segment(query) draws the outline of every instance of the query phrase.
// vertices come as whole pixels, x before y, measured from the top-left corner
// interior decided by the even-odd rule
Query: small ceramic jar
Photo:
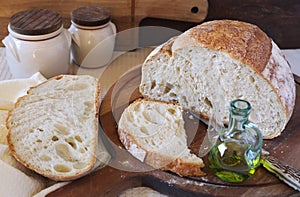
[[[111,21],[111,16],[109,11],[100,8],[95,6],[89,6],[85,7],[81,7],[71,12],[71,25],[69,31],[72,37],[71,51],[73,62],[78,65],[82,67],[91,68],[95,68],[107,65],[111,60],[113,54],[115,42],[116,29],[115,25]],[[95,58],[96,56],[97,60],[92,62],[98,62],[95,64],[89,64],[89,58]],[[88,55],[94,53],[90,56]]]
[[[71,37],[67,30],[63,28],[61,16],[57,13],[53,11],[45,9],[35,9],[31,10],[28,10],[16,13],[10,19],[8,27],[9,35],[2,41],[6,47],[6,57],[9,68],[14,78],[24,78],[29,77],[35,73],[39,72],[48,78],[61,74],[65,74],[68,73],[70,62],[70,51]]]

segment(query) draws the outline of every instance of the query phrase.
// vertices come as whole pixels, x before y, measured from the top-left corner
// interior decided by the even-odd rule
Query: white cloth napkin
[[[29,88],[38,84],[41,83],[46,80],[46,78],[38,72],[29,78],[25,79],[13,79],[0,81],[0,109],[3,110],[9,110],[17,100],[20,97],[25,95],[29,89]]]

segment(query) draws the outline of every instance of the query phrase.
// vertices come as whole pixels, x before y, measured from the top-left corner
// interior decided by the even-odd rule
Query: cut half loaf
[[[295,101],[295,85],[292,72],[288,63],[283,56],[277,45],[260,29],[256,26],[248,23],[238,21],[226,20],[218,20],[207,22],[190,29],[177,37],[156,48],[147,58],[142,67],[142,78],[140,86],[140,91],[144,97],[168,102],[172,101],[176,101],[184,108],[189,109],[198,113],[205,119],[210,119],[212,111],[211,107],[219,108],[221,117],[224,122],[228,122],[229,108],[230,102],[235,99],[243,99],[249,101],[252,106],[251,120],[258,125],[262,131],[264,138],[273,138],[279,135],[284,129],[292,114]]]
[[[141,161],[146,163],[156,169],[169,170],[176,173],[181,176],[202,176],[206,174],[199,169],[204,166],[202,159],[191,153],[187,145],[187,138],[184,126],[184,121],[182,115],[182,109],[178,104],[161,102],[142,99],[138,99],[127,107],[122,114],[118,126],[118,132],[120,140],[128,151],[135,157]]]
[[[63,181],[75,179],[84,175],[92,169],[96,160],[96,153],[98,133],[98,111],[100,88],[98,80],[90,76],[84,75],[79,76],[71,75],[62,75],[50,79],[43,83],[30,89],[27,94],[19,99],[12,110],[9,113],[7,120],[8,136],[7,136],[9,147],[14,157],[25,166],[48,178],[59,181]]]

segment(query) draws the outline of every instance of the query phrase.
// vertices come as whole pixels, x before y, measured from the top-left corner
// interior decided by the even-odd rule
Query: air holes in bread
[[[87,108],[91,109],[92,108],[94,104],[90,102],[84,102],[84,104],[86,107]]]
[[[64,140],[74,149],[78,148],[77,147],[75,140],[71,137],[68,138]]]
[[[210,100],[206,97],[205,96],[204,103],[210,107],[211,109],[212,105],[212,104]]]
[[[86,167],[86,163],[80,162],[79,162],[75,164],[74,163],[73,168],[78,169],[84,169],[82,168]]]
[[[129,116],[129,120],[130,122],[134,122],[134,118],[132,113],[129,113],[128,118]]]
[[[222,74],[226,74],[227,72],[227,70],[226,69],[222,69],[220,70]]]
[[[177,95],[175,93],[171,92],[169,95],[171,97],[173,98],[171,99],[175,98],[173,99],[177,98]]]
[[[75,140],[76,140],[81,143],[82,141],[81,137],[77,135],[75,136]]]
[[[57,136],[53,136],[52,139],[52,141],[57,141],[58,139],[58,137]]]
[[[52,158],[46,155],[43,155],[39,158],[43,161],[50,161],[51,159]]]
[[[45,82],[30,89],[24,97],[16,104],[7,120],[7,124],[9,128],[10,134],[8,139],[11,143],[11,148],[14,148],[14,156],[30,169],[46,177],[55,181],[68,181],[76,179],[85,175],[93,169],[96,161],[97,140],[98,136],[98,119],[100,91],[100,85],[97,79],[88,75],[65,75],[50,79]],[[15,123],[11,128],[11,122]],[[84,119],[79,119],[82,115]],[[84,116],[85,111],[88,115]]]
[[[152,122],[152,119],[151,118],[145,110],[142,114],[145,120],[149,121],[147,122]]]
[[[166,94],[170,92],[170,91],[173,87],[173,85],[172,85],[168,83],[167,83],[164,90],[164,94]]]
[[[89,113],[90,115],[93,109],[93,103],[87,102],[84,103],[85,107],[84,112],[84,117],[87,118],[89,117]]]
[[[156,145],[154,140],[152,139],[151,138],[151,143],[154,147]]]
[[[84,153],[85,151],[85,149],[81,148],[79,150],[80,153]]]
[[[54,169],[58,172],[69,172],[72,170],[67,166],[62,164],[58,164],[54,166]]]
[[[255,80],[253,76],[249,76],[251,84],[252,83],[256,82],[255,81]]]
[[[145,133],[143,134],[149,135],[149,133],[147,129],[145,128],[147,127],[142,126],[140,129],[142,133]]]
[[[151,82],[151,90],[155,88],[156,86],[156,81],[155,80]]]
[[[140,105],[138,104],[134,107],[134,111],[139,112],[140,110]]]
[[[168,110],[172,115],[174,115],[176,111],[174,109],[170,108],[166,110]]]
[[[54,123],[54,127],[57,129],[55,130],[58,134],[59,133],[63,135],[68,135],[69,133],[69,132],[68,128],[60,124],[56,123],[55,125]]]
[[[58,156],[59,156],[66,161],[75,161],[75,160],[72,156],[68,147],[66,144],[56,144],[55,149]]]

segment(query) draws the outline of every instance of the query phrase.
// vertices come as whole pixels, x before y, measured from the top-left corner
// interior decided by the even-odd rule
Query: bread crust
[[[76,179],[85,175],[89,173],[93,168],[95,164],[96,160],[96,154],[98,141],[98,137],[95,138],[93,143],[95,144],[94,149],[92,153],[93,154],[92,159],[87,168],[83,168],[85,169],[81,171],[78,171],[72,175],[65,176],[55,175],[54,173],[37,168],[30,164],[25,160],[18,154],[12,141],[11,130],[9,123],[10,115],[11,113],[27,95],[20,97],[14,105],[14,106],[8,113],[8,115],[6,121],[6,126],[9,131],[7,137],[8,145],[10,150],[12,154],[15,158],[17,160],[25,166],[30,169],[44,176],[56,181],[67,181]],[[98,119],[100,100],[100,84],[98,80],[97,81],[95,96],[96,99],[95,102],[96,111],[95,116],[94,123],[96,130],[94,130],[94,136],[99,136],[97,135],[98,131]],[[29,94],[34,89],[42,85],[48,81],[53,80],[59,80],[68,75],[60,75],[49,79],[48,80],[41,83],[36,86],[30,88],[27,92]]]
[[[183,176],[204,176],[207,174],[200,169],[203,167],[205,166],[196,165],[193,163],[184,163],[184,165],[182,160],[178,158],[173,161],[166,166],[161,169],[164,170],[169,170],[177,173],[178,175]]]
[[[144,149],[140,146],[138,144],[134,139],[134,138],[130,133],[123,129],[118,129],[119,138],[122,143],[127,150],[132,154],[135,156],[137,155],[133,153],[143,153],[143,158],[137,158],[142,161],[143,161],[151,166],[156,169],[158,169],[175,172],[179,175],[182,176],[204,176],[207,174],[200,169],[205,166],[203,165],[197,165],[194,163],[190,163],[184,162],[179,158],[175,159],[160,155],[159,153],[153,152],[149,152]]]
[[[172,50],[176,50],[183,47],[197,46],[210,49],[224,52],[228,54],[233,58],[247,65],[253,69],[267,81],[278,95],[287,117],[290,118],[294,108],[295,102],[295,85],[292,73],[291,73],[290,69],[284,69],[290,67],[277,46],[260,28],[252,24],[244,22],[231,20],[216,20],[214,21],[207,22],[190,29],[184,33],[175,40],[173,42]]]
[[[124,129],[119,126],[118,131],[119,138],[124,146],[130,153],[141,161],[146,163],[156,169],[167,170],[174,172],[181,176],[204,176],[207,174],[200,169],[200,168],[204,167],[204,164],[188,162],[186,162],[179,158],[175,159],[166,155],[163,155],[157,152],[149,151],[145,150],[135,139],[130,132]],[[150,99],[146,99],[139,98],[133,102],[152,101],[150,102],[163,103],[177,105],[177,103],[173,102],[156,101]]]
[[[197,47],[201,47],[224,52],[230,55],[233,59],[237,59],[243,63],[248,65],[258,72],[261,73],[265,68],[270,58],[272,48],[271,39],[258,27],[249,23],[239,21],[229,20],[217,20],[213,21],[207,22],[190,29],[179,36],[174,43],[172,50],[174,51],[180,48],[195,46]]]
[[[169,54],[176,53],[177,50],[188,47],[194,47],[205,48],[226,53],[232,58],[248,66],[252,69],[266,81],[275,92],[282,109],[286,116],[284,125],[286,125],[292,114],[294,109],[296,97],[296,91],[294,79],[290,66],[285,59],[277,45],[258,27],[255,25],[240,21],[226,20],[217,20],[213,21],[207,22],[192,28],[175,38],[173,38],[164,45],[160,46],[160,50],[151,53],[143,65],[146,67],[148,62],[152,61],[163,53],[167,55]],[[276,132],[263,138],[267,139],[271,139],[280,135],[281,132]],[[203,119],[209,119],[209,115],[201,112],[197,112]],[[141,93],[146,97],[140,86]],[[284,128],[279,128],[283,131]],[[171,52],[169,51],[171,47]]]

